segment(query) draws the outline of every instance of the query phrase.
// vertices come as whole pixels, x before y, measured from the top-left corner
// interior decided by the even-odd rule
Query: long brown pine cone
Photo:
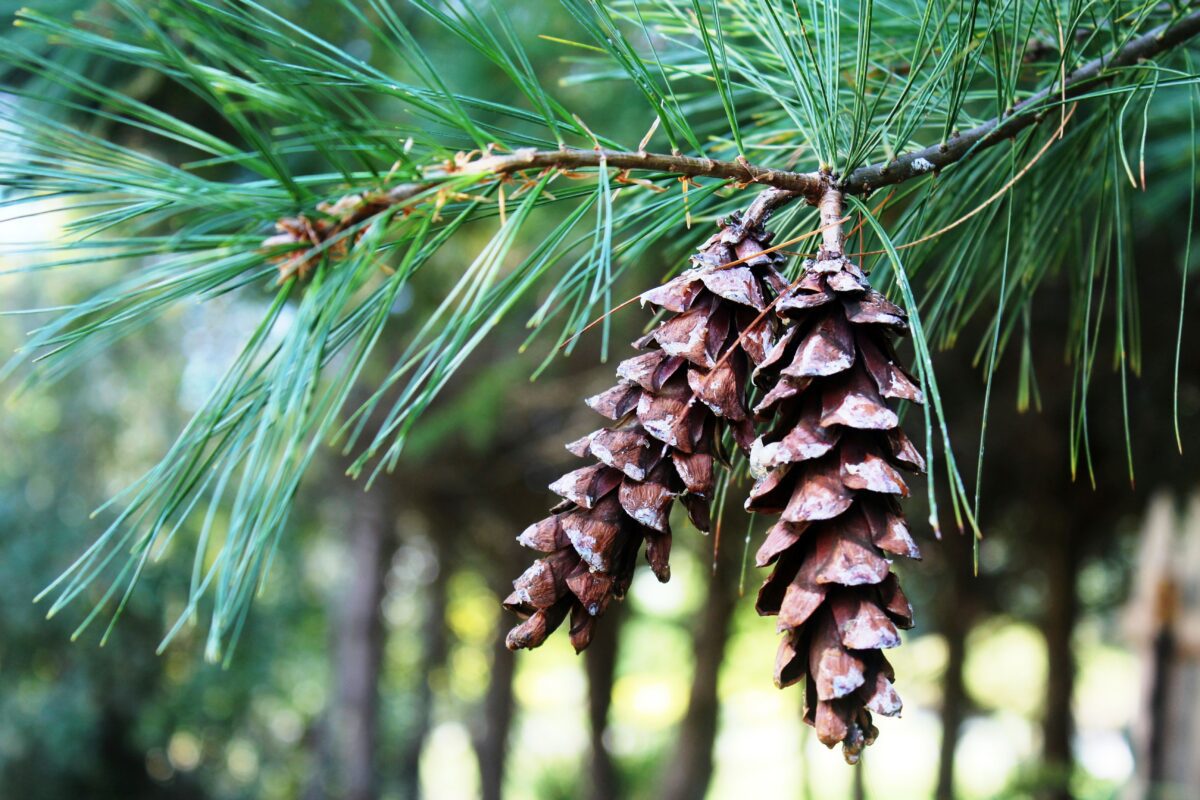
[[[756,381],[771,387],[754,411],[772,426],[752,447],[751,468],[757,480],[746,506],[753,511],[781,515],[756,555],[757,565],[775,567],[758,594],[757,609],[762,615],[778,615],[778,629],[785,634],[776,659],[775,680],[780,688],[805,680],[805,718],[827,747],[842,742],[846,759],[852,764],[877,735],[870,712],[893,716],[901,711],[901,701],[893,687],[894,673],[882,651],[900,644],[897,628],[912,627],[911,608],[890,568],[889,556],[921,557],[895,498],[909,494],[899,469],[924,471],[924,460],[902,430],[887,399],[923,402],[921,391],[898,363],[890,339],[907,331],[905,313],[869,287],[866,276],[836,248],[805,262],[802,279],[775,307],[788,326],[755,373]]]
[[[520,576],[503,605],[526,620],[508,632],[508,648],[536,648],[570,615],[570,639],[577,652],[589,645],[596,621],[613,598],[622,599],[631,581],[638,552],[644,542],[650,567],[660,581],[668,581],[671,535],[668,520],[674,498],[681,500],[695,526],[708,531],[714,462],[723,428],[728,428],[741,448],[748,449],[755,435],[746,402],[747,374],[765,358],[776,322],[764,312],[772,298],[788,287],[774,266],[783,258],[761,252],[772,238],[753,213],[732,215],[691,259],[694,266],[671,281],[642,295],[641,300],[672,313],[634,346],[647,351],[618,365],[619,384],[585,402],[614,423],[566,446],[575,456],[595,458],[596,463],[568,473],[549,487],[564,498],[545,519],[529,527],[517,538],[521,544],[545,554]]]

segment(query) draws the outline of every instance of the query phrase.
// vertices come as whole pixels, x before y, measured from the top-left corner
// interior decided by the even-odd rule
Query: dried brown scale
[[[775,320],[765,312],[771,299],[788,287],[775,268],[783,257],[762,252],[772,238],[759,221],[770,208],[761,202],[744,215],[735,214],[692,256],[693,267],[671,281],[642,295],[642,301],[669,312],[667,317],[634,345],[645,351],[622,362],[617,369],[619,384],[586,402],[614,423],[567,445],[571,453],[596,462],[565,475],[549,487],[564,499],[549,516],[518,536],[519,543],[545,554],[517,579],[504,606],[524,618],[506,637],[510,649],[538,647],[568,617],[570,638],[577,652],[589,645],[595,623],[613,599],[621,599],[628,589],[642,544],[651,568],[660,581],[668,581],[671,532],[668,520],[673,501],[680,500],[695,526],[707,531],[719,437],[725,429],[744,450],[753,442],[752,415],[745,402],[749,373],[763,361],[772,342]]]
[[[757,565],[775,567],[758,594],[758,613],[777,616],[782,638],[774,675],[780,688],[805,680],[806,719],[828,747],[841,742],[847,761],[855,762],[877,734],[871,714],[898,715],[902,702],[892,686],[893,671],[882,651],[899,645],[898,629],[912,627],[911,610],[889,565],[891,556],[920,557],[896,500],[909,494],[901,471],[923,471],[923,458],[902,431],[889,400],[923,401],[919,388],[897,363],[890,339],[906,331],[905,313],[870,288],[862,271],[838,252],[823,250],[818,259],[805,262],[802,278],[775,306],[787,326],[756,371],[755,379],[768,390],[756,410],[770,429],[751,447],[751,469],[757,479],[746,505],[752,511],[781,515],[757,553]]]
[[[363,231],[351,234],[349,229],[376,215],[391,210],[392,204],[382,196],[349,195],[332,204],[323,202],[316,208],[323,216],[314,220],[304,215],[284,218],[276,222],[276,234],[264,240],[263,247],[275,253],[270,259],[279,265],[279,283],[294,277],[305,282],[317,268],[323,253],[335,261],[344,258],[355,241],[362,236]],[[297,249],[297,245],[305,245],[307,249]]]

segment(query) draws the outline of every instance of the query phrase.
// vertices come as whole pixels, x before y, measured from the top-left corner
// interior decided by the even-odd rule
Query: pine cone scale
[[[823,393],[820,424],[825,427],[836,425],[859,430],[888,430],[898,426],[898,417],[887,405],[863,370],[855,367]]]
[[[790,522],[812,522],[834,518],[848,510],[853,503],[855,494],[842,482],[839,463],[836,452],[812,462],[807,462],[800,468],[790,500],[781,515],[784,520]]]
[[[811,377],[824,377],[840,373],[849,369],[855,363],[855,344],[849,325],[841,313],[829,313],[817,322],[800,344],[790,365],[782,370],[783,375],[796,378]]]

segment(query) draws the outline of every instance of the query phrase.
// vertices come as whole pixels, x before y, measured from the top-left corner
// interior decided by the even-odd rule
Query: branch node
[[[823,241],[818,259],[837,257],[841,257],[844,251],[843,244],[842,211],[843,193],[831,184],[824,191],[819,200],[819,210]]]

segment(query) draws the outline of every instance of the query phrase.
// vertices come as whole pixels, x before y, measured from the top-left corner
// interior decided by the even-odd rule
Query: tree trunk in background
[[[487,690],[476,716],[472,738],[480,773],[481,800],[501,800],[509,741],[515,706],[513,684],[516,668],[516,656],[504,645],[507,632],[513,625],[513,619],[508,613],[499,613],[497,620],[492,649],[492,662]],[[510,577],[519,572],[523,562],[521,551],[515,546],[502,550],[490,560],[494,566],[489,577],[489,582],[495,597],[504,597],[511,588]]]
[[[697,619],[698,626],[694,633],[695,668],[687,712],[681,723],[674,753],[666,760],[659,795],[660,800],[699,800],[707,794],[714,767],[713,751],[719,720],[718,681],[732,619],[738,597],[738,568],[742,548],[726,546],[720,556],[720,568],[710,577],[706,600]]]
[[[440,524],[438,516],[434,515],[428,518],[436,524],[432,525],[431,545],[435,558],[436,572],[428,586],[425,601],[426,614],[422,627],[422,654],[416,670],[420,679],[415,692],[411,729],[399,755],[400,797],[404,800],[416,800],[421,797],[420,762],[423,747],[432,727],[434,694],[430,679],[433,673],[445,663],[449,644],[446,622],[446,614],[448,603],[448,584],[451,572],[449,532],[456,529],[452,526]]]
[[[626,611],[621,604],[613,604],[606,615],[602,626],[598,626],[590,644],[583,655],[588,679],[588,712],[591,750],[590,755],[588,788],[586,796],[591,800],[618,800],[621,796],[619,789],[619,777],[615,761],[604,742],[614,682],[620,632]]]
[[[1133,721],[1133,738],[1137,775],[1122,797],[1132,800],[1163,800],[1167,798],[1200,797],[1200,764],[1195,756],[1200,750],[1200,586],[1200,494],[1194,494],[1184,515],[1177,517],[1174,498],[1165,490],[1151,499],[1140,534],[1133,593],[1124,614],[1123,627],[1139,658],[1141,669],[1140,708],[1144,709]]]
[[[372,800],[379,795],[375,760],[378,747],[378,689],[385,639],[382,612],[386,576],[396,545],[391,499],[385,485],[365,494],[359,486],[349,486],[353,494],[347,545],[350,578],[343,588],[333,637],[335,651],[336,749],[343,796],[347,800]]]
[[[509,735],[514,709],[513,681],[515,673],[515,656],[505,646],[505,636],[513,621],[508,615],[502,615],[497,626],[489,684],[479,712],[473,743],[479,767],[481,787],[481,800],[501,800]]]
[[[103,772],[95,776],[92,785],[79,787],[81,797],[102,795],[111,797],[130,798],[152,797],[164,792],[164,788],[157,785],[147,772],[146,755],[135,743],[134,731],[137,719],[127,711],[104,706],[101,711],[96,729],[96,752],[98,763],[103,766]],[[37,796],[35,787],[28,786],[29,797]],[[180,792],[180,796],[190,796]]]
[[[866,800],[865,775],[865,763],[866,759],[862,758],[857,765],[850,767],[853,772],[853,782],[852,791],[853,800]]]
[[[336,771],[336,758],[332,751],[332,744],[330,740],[329,717],[332,709],[327,708],[309,724],[301,738],[301,744],[308,754],[310,764],[300,796],[300,800],[327,800],[330,796],[330,788],[334,782],[332,777]]]
[[[1072,650],[1072,637],[1079,611],[1077,580],[1080,563],[1078,535],[1072,524],[1079,525],[1080,521],[1072,520],[1063,525],[1059,535],[1047,538],[1046,558],[1047,590],[1043,634],[1046,642],[1048,671],[1042,728],[1043,738],[1043,761],[1049,785],[1042,796],[1046,800],[1071,800],[1070,777],[1073,763],[1071,745],[1073,731],[1072,700],[1076,667]]]
[[[935,800],[955,800],[954,780],[955,755],[962,722],[966,711],[966,696],[964,684],[964,668],[966,653],[966,637],[970,622],[960,618],[949,619],[943,630],[947,645],[946,671],[942,683],[942,702],[940,714],[942,729]]]
[[[951,534],[940,543],[947,561],[951,579],[948,583],[948,596],[938,603],[940,612],[939,628],[947,643],[947,661],[942,683],[942,700],[940,714],[942,733],[939,756],[937,785],[935,795],[936,800],[955,800],[954,778],[956,750],[963,720],[967,710],[967,699],[964,682],[964,670],[966,655],[966,640],[974,619],[972,606],[970,549],[973,543],[969,533],[961,535]]]

